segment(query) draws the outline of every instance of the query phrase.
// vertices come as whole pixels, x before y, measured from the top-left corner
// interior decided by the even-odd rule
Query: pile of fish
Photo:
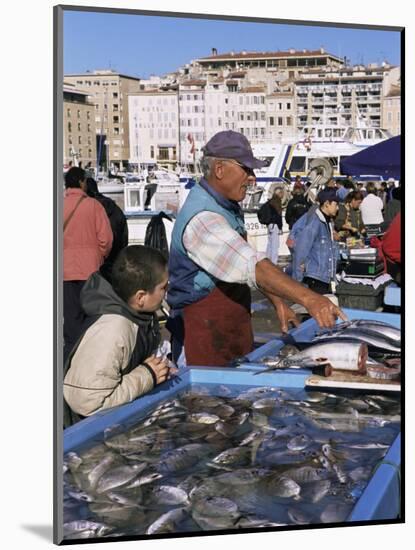
[[[400,429],[400,404],[397,398],[374,395],[350,396],[266,387],[254,387],[231,391],[227,386],[196,386],[164,402],[132,426],[115,426],[105,431],[101,439],[95,446],[67,453],[64,458],[64,539],[149,535],[153,534],[271,527],[340,522],[346,521],[356,501],[361,495],[376,466],[386,453]]]
[[[270,368],[258,373],[265,372],[276,369],[295,368],[311,368],[317,375],[330,376],[333,370],[348,371],[355,374],[366,374],[370,377],[384,379],[398,379],[400,375],[401,331],[389,324],[380,321],[370,320],[354,320],[348,322],[340,323],[330,330],[326,330],[318,334],[309,342],[294,342],[284,346],[277,357],[266,357],[261,361]]]

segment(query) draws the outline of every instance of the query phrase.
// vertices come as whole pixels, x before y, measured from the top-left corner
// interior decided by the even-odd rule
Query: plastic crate
[[[382,306],[383,302],[385,288],[389,283],[384,283],[375,289],[371,285],[355,284],[347,283],[342,281],[337,285],[336,294],[338,297],[340,307],[345,307],[355,309],[362,309],[372,311],[374,311]]]

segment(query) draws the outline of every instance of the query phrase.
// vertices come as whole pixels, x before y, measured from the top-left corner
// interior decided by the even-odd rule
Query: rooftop
[[[222,54],[218,54],[200,58],[196,61],[203,62],[234,59],[246,60],[247,59],[266,59],[281,58],[314,57],[328,56],[341,62],[344,60],[322,49],[316,50],[299,50],[291,49],[287,51],[261,52],[250,51],[234,52],[230,52]]]

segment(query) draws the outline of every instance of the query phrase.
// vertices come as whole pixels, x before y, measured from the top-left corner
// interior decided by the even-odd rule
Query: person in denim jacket
[[[309,218],[306,226],[297,238],[293,258],[293,278],[305,284],[311,289],[320,294],[326,294],[331,292],[331,282],[335,279],[338,250],[337,244],[334,240],[333,220],[338,212],[338,204],[339,200],[335,189],[325,188],[318,194],[317,199],[319,206]]]

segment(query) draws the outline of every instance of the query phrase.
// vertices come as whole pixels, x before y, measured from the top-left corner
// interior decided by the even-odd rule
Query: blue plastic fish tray
[[[386,287],[384,297],[384,303],[387,305],[400,307],[401,305],[401,289],[396,284],[392,283]]]
[[[285,344],[277,339],[262,346],[247,356],[250,361],[237,368],[201,367],[182,368],[178,376],[156,387],[152,392],[130,403],[101,412],[85,419],[64,431],[63,449],[65,453],[78,450],[82,447],[92,445],[101,438],[103,431],[118,424],[127,424],[130,418],[147,415],[162,401],[166,400],[196,384],[210,384],[242,387],[269,386],[284,388],[303,388],[310,371],[305,369],[290,371],[263,373],[260,377],[255,375],[262,366],[253,364],[255,360],[275,352]],[[366,487],[347,520],[353,522],[397,519],[400,513],[400,460],[401,439],[399,434]],[[371,319],[382,320],[400,328],[400,316],[392,314],[378,314],[373,312],[354,310],[344,310],[349,318]],[[294,338],[304,340],[311,339],[316,329],[314,320],[309,320],[291,332]]]

